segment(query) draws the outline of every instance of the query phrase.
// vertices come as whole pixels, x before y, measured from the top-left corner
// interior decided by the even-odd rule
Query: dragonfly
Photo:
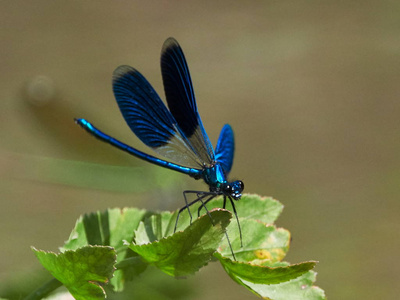
[[[174,230],[176,231],[180,214],[186,209],[192,223],[192,215],[189,207],[199,202],[198,216],[203,207],[212,220],[206,207],[207,203],[218,196],[223,196],[223,206],[225,210],[228,199],[231,204],[238,226],[242,245],[242,234],[234,201],[241,199],[244,184],[242,180],[229,181],[228,176],[232,167],[235,147],[233,129],[226,123],[221,130],[215,151],[205,130],[198,111],[190,73],[183,50],[175,39],[171,37],[164,42],[161,53],[161,69],[164,88],[168,109],[152,86],[141,73],[131,66],[123,65],[114,70],[112,84],[115,98],[123,117],[130,128],[143,143],[168,160],[161,159],[138,150],[102,132],[85,119],[79,118],[74,121],[96,138],[132,155],[150,163],[188,175],[197,180],[202,179],[209,187],[208,191],[187,190],[183,192],[185,204],[178,212]],[[226,235],[234,260],[235,258],[227,233]],[[194,200],[188,201],[190,194],[196,195]]]

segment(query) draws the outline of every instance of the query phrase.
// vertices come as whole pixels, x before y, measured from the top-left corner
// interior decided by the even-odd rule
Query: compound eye
[[[239,181],[239,183],[241,191],[245,190],[244,189],[244,185],[243,181]]]

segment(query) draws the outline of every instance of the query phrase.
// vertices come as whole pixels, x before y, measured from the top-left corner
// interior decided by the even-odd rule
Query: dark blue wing
[[[216,148],[215,153],[215,160],[221,164],[227,176],[230,171],[233,163],[234,153],[234,136],[232,128],[229,124],[225,124],[221,131]]]
[[[177,127],[176,121],[159,97],[156,92],[147,80],[136,70],[129,66],[120,66],[114,71],[113,78],[113,91],[121,112],[128,125],[131,129],[143,143],[152,148],[158,153],[185,166],[196,168],[202,168],[203,163],[191,149]]]
[[[182,135],[187,139],[187,143],[195,154],[206,164],[212,164],[214,161],[214,151],[203,126],[198,112],[194,93],[191,78],[184,54],[177,41],[172,38],[168,38],[164,43],[161,56],[161,65],[164,88],[169,109],[177,122]]]

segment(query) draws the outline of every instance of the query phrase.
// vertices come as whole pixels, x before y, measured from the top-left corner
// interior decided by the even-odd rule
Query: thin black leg
[[[188,202],[186,197],[186,193],[189,193],[189,191],[184,191],[183,194],[185,203],[185,207],[183,208],[187,208],[189,216],[190,216],[190,225],[192,221],[192,217],[191,212],[189,208]],[[179,218],[180,212],[183,210],[181,209],[178,213],[177,219]],[[175,225],[175,229],[176,231],[176,227]]]
[[[217,196],[217,194],[212,194],[212,196],[204,202],[202,200],[202,205],[199,207],[198,212],[198,216],[199,214],[201,209],[204,207],[208,214],[208,211],[206,206],[205,206],[206,204]],[[225,231],[225,234],[228,244],[230,248],[233,259],[234,260],[236,261],[236,258],[232,248],[231,244],[227,231]],[[224,194],[224,200],[223,207],[225,210],[226,202],[226,197]],[[240,224],[239,226],[240,235],[241,237]],[[237,214],[236,217],[237,219]]]
[[[179,218],[180,215],[183,210],[187,209],[190,217],[190,225],[192,221],[192,215],[190,211],[189,207],[199,201],[201,201],[203,204],[202,199],[205,198],[208,194],[201,195],[201,196],[197,198],[193,201],[189,203],[188,202],[186,197],[186,193],[200,193],[197,191],[184,191],[183,193],[186,205],[179,210],[178,213],[174,229],[174,234],[176,231],[176,230]]]
[[[230,199],[233,208],[234,214],[235,214],[239,229],[241,243],[241,247],[243,247],[242,238],[241,228],[240,225],[236,211],[234,204],[232,201],[232,199]],[[200,214],[200,210],[204,207],[207,211],[207,209],[205,205],[210,201],[216,197],[218,195],[214,195],[208,199],[199,207],[198,211],[198,215]],[[232,248],[230,240],[228,235],[226,231],[225,234],[228,244],[230,248],[233,259],[236,261],[236,258]],[[226,198],[227,198],[224,194],[223,209],[226,209]]]
[[[242,247],[243,247],[242,234],[239,219],[238,221],[238,217],[234,203],[231,197],[228,197],[232,206],[237,222],[240,236],[241,246]],[[225,203],[225,198],[224,200],[224,205]]]
[[[212,196],[205,201],[204,202],[200,207],[199,205],[198,212],[198,218],[200,215],[201,210],[203,207],[207,210],[206,206],[205,206],[206,204],[217,196],[217,194],[209,192],[209,193],[207,194]]]
[[[198,199],[200,200],[198,201],[202,201],[200,202],[202,203],[200,207],[204,207],[206,211],[206,212],[210,219],[213,226],[215,225],[213,220],[206,206],[205,205],[208,201],[215,197],[216,196],[212,196],[204,202],[203,201],[202,199],[204,195]]]
[[[228,244],[230,248],[232,256],[234,260],[235,262],[236,260],[236,259],[235,255],[233,251],[233,249],[231,245],[229,237],[227,231],[225,231],[225,235],[227,239]]]
[[[189,207],[196,203],[200,201],[201,204],[198,210],[198,216],[203,206],[211,220],[212,224],[214,225],[213,220],[206,206],[205,205],[210,201],[215,198],[218,194],[214,192],[206,192],[189,190],[183,192],[184,197],[185,201],[185,206],[180,209],[178,213],[175,225],[174,232],[175,234],[180,214],[183,210],[187,209],[190,217],[190,225],[192,221],[192,215]],[[234,204],[232,199],[229,197],[238,225],[239,229],[241,243],[241,247],[243,247],[242,240],[242,235],[240,225]],[[225,230],[225,235],[227,239],[228,244],[230,248],[233,259],[236,261],[236,258],[227,232]],[[197,198],[190,203],[187,201],[186,194],[190,194],[188,193],[193,193],[197,194]],[[224,200],[223,207],[225,210],[226,204],[226,197],[224,194]],[[205,201],[202,200],[208,196],[211,196]]]

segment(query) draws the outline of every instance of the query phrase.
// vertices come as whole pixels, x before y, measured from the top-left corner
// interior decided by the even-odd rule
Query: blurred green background
[[[173,36],[180,42],[188,61],[203,122],[214,146],[223,123],[230,123],[235,131],[237,147],[232,176],[245,181],[245,192],[271,196],[281,201],[286,207],[277,224],[291,231],[293,240],[287,260],[293,263],[313,259],[319,261],[317,283],[331,299],[397,299],[399,294],[400,170],[400,1],[111,1],[93,2],[71,1],[2,1],[0,5],[1,40],[0,109],[0,174],[1,204],[0,291],[16,280],[22,288],[43,271],[29,246],[55,251],[63,244],[80,214],[110,207],[133,206],[150,209],[175,209],[183,205],[182,190],[207,187],[203,184],[174,172],[148,165],[92,138],[72,122],[74,117],[85,117],[107,133],[142,150],[149,151],[130,131],[120,114],[111,90],[111,74],[118,65],[129,64],[141,71],[164,98],[158,57],[166,37]],[[160,291],[176,289],[186,299],[255,299],[252,294],[230,280],[218,264],[212,264],[186,280],[178,280],[153,272],[143,276],[143,282],[162,281],[157,286]],[[155,290],[139,282],[145,294]]]

